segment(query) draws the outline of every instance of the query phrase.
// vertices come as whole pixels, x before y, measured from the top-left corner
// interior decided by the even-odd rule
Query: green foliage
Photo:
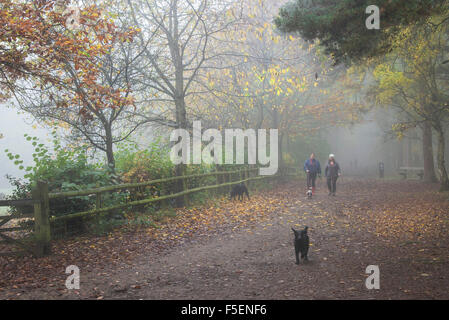
[[[157,179],[167,178],[175,176],[175,167],[171,161],[169,156],[170,152],[168,148],[161,145],[160,141],[154,141],[147,149],[139,150],[137,145],[129,143],[118,146],[118,150],[115,155],[117,172],[121,175],[122,180],[126,183],[133,183],[144,182]],[[140,200],[146,198],[163,194],[168,194],[174,190],[176,190],[175,186],[176,182],[169,182],[144,188],[138,188],[132,191],[130,198],[133,200]],[[186,169],[186,175],[191,175],[207,173],[215,170],[213,165],[202,164],[200,165],[188,165]],[[194,188],[215,181],[215,177],[204,177],[206,178],[189,179],[188,184],[188,188]]]
[[[105,186],[111,184],[112,172],[97,165],[89,163],[87,156],[87,151],[85,147],[77,147],[73,148],[63,147],[57,137],[55,132],[53,132],[53,148],[51,149],[39,142],[38,138],[25,134],[24,137],[30,143],[34,149],[33,157],[34,165],[25,168],[20,155],[14,154],[8,150],[5,151],[10,160],[23,171],[25,180],[8,177],[14,189],[11,199],[17,199],[30,198],[33,185],[37,180],[42,180],[48,183],[50,192],[58,192],[82,190],[99,186]],[[50,215],[55,216],[59,216],[90,209],[96,200],[86,196],[63,199],[52,199],[50,202]],[[13,213],[19,210],[17,208],[12,208]],[[32,210],[32,207],[26,210]]]
[[[122,144],[118,146],[118,150],[115,154],[116,164],[116,169],[124,183],[135,183],[144,182],[152,180],[170,177],[174,175],[174,166],[170,160],[168,149],[160,145],[159,141],[155,141],[146,149],[140,150],[136,144],[130,143]],[[173,190],[172,182],[164,185],[159,185],[137,188],[130,190],[129,200],[133,201],[140,200],[160,195],[168,190]],[[143,208],[135,208],[141,211],[150,210],[159,205],[157,204],[144,206]]]
[[[139,151],[138,145],[129,143],[119,145],[118,150],[115,154],[117,172],[121,173],[122,179],[126,182],[141,182],[168,177],[173,176],[174,166],[170,160],[168,148],[162,147],[158,141],[156,141],[147,148]]]
[[[216,180],[216,176],[211,176],[207,177],[201,177],[188,179],[187,184],[187,189],[191,189],[210,184],[215,184]],[[202,164],[200,165],[191,165],[187,166],[186,171],[186,175],[206,174],[207,173],[214,171],[214,165]]]
[[[362,58],[376,56],[384,54],[390,50],[389,37],[397,33],[402,27],[412,23],[424,22],[431,15],[444,13],[447,15],[448,4],[447,0],[410,0],[406,1],[398,0],[362,0],[358,1],[348,0],[297,0],[289,3],[280,9],[279,14],[275,21],[278,28],[284,32],[298,32],[307,40],[319,39],[321,44],[325,47],[326,53],[333,56],[336,62],[357,61]],[[380,8],[381,30],[367,30],[365,23],[368,16],[365,11],[369,5],[376,5]]]
[[[309,135],[307,136],[297,136],[292,139],[289,144],[288,152],[284,153],[284,161],[287,166],[293,166],[297,167],[302,171],[303,166],[305,161],[309,158],[311,153],[315,153],[316,159],[318,159],[322,166],[327,161],[329,153],[332,152],[331,148],[325,139],[317,135]]]

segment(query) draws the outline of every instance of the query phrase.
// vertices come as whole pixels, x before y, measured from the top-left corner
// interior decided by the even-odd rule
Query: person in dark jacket
[[[315,159],[315,155],[313,152],[310,156],[310,158],[305,161],[304,166],[304,171],[306,172],[307,176],[307,186],[308,190],[311,186],[312,188],[312,193],[314,196],[315,192],[315,183],[317,175],[321,175],[321,169],[319,161]]]
[[[384,163],[385,162],[381,161],[379,163],[379,178],[384,178]]]
[[[335,161],[335,157],[332,153],[331,155],[330,153],[328,163],[325,169],[325,175],[327,179],[327,183],[329,191],[329,196],[331,195],[335,196],[336,192],[336,183],[338,178],[341,174],[340,165]]]

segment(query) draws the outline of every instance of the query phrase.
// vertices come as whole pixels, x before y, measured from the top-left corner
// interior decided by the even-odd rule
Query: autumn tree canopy
[[[67,6],[69,1],[22,1],[2,0],[0,18],[3,27],[0,33],[0,82],[3,99],[13,96],[22,108],[40,120],[52,120],[58,123],[63,123],[82,135],[92,146],[106,152],[110,164],[113,164],[112,147],[114,141],[112,122],[125,113],[124,109],[134,104],[130,82],[133,72],[129,66],[134,62],[136,53],[128,53],[127,60],[122,59],[122,66],[118,66],[115,50],[122,54],[125,47],[119,48],[120,44],[130,43],[137,32],[136,28],[130,27],[126,29],[120,28],[116,25],[111,15],[105,14],[104,8],[94,4],[78,8]],[[108,115],[104,114],[106,109],[117,110]],[[96,128],[95,122],[101,124],[100,133]]]

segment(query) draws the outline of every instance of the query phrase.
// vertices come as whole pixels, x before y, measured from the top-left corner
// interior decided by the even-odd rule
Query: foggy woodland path
[[[338,184],[337,197],[328,197],[323,180],[319,182],[317,195],[311,200],[305,198],[303,180],[278,185],[273,189],[252,194],[251,202],[230,202],[225,199],[197,214],[205,219],[197,231],[187,237],[184,227],[188,222],[181,213],[181,224],[159,230],[161,237],[144,230],[96,239],[87,239],[55,244],[55,255],[38,261],[28,260],[9,261],[0,263],[1,298],[109,299],[363,299],[448,299],[449,271],[449,207],[448,194],[438,193],[438,186],[412,181],[355,180],[344,177]],[[295,266],[292,227],[301,228],[308,225],[311,244],[308,263]],[[71,291],[65,289],[65,265],[77,264],[81,271],[81,290]],[[368,290],[365,286],[365,270],[368,265],[378,265],[380,269],[380,290]],[[245,216],[235,220],[224,218],[240,215]]]

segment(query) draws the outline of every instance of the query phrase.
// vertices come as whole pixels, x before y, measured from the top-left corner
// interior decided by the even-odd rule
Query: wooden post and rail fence
[[[167,200],[189,195],[198,192],[216,189],[217,193],[227,193],[232,185],[253,181],[272,178],[273,179],[282,176],[296,176],[296,173],[289,175],[289,171],[295,168],[283,168],[274,176],[252,176],[250,175],[260,169],[257,168],[233,171],[218,171],[202,174],[190,175],[160,179],[139,183],[135,183],[121,184],[103,187],[99,187],[87,190],[50,193],[47,182],[41,181],[37,181],[32,191],[32,198],[19,200],[4,200],[0,201],[0,207],[28,207],[33,206],[33,213],[28,214],[16,213],[6,216],[0,216],[0,237],[1,242],[15,245],[26,251],[30,252],[37,257],[42,257],[51,254],[51,228],[53,223],[59,221],[65,221],[73,219],[92,216],[98,219],[102,216],[114,210],[125,209],[129,207],[145,205],[161,201],[164,206]],[[163,183],[177,181],[182,179],[186,182],[190,179],[207,177],[210,176],[216,176],[216,184],[203,186],[185,190],[174,194],[167,194],[156,197],[103,207],[103,195],[113,191],[127,190],[147,187]],[[55,199],[64,199],[83,196],[91,196],[95,195],[95,207],[88,211],[78,212],[56,217],[50,215],[50,200]],[[34,229],[32,240],[27,242],[19,239],[15,239],[5,234],[12,231],[27,230],[27,227],[23,227],[1,228],[5,224],[14,219],[22,219],[25,218],[34,218]],[[233,181],[233,176],[237,176],[237,180]]]

